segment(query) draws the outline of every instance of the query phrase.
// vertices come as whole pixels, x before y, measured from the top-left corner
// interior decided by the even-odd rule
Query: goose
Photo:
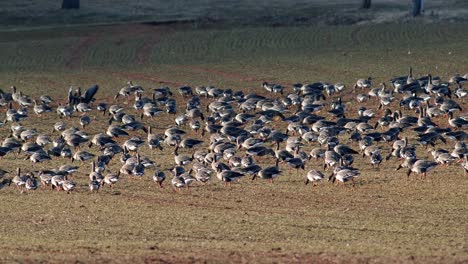
[[[337,182],[336,183],[340,182],[344,184],[346,182],[351,181],[354,187],[355,185],[354,178],[358,177],[361,173],[357,170],[344,167],[337,167],[334,171],[329,177],[328,180],[332,182],[333,183]]]
[[[106,133],[106,134],[112,137],[128,136],[129,134],[124,130],[120,127],[115,125],[111,125],[107,128]]]
[[[50,107],[43,103],[44,104],[37,104],[37,100],[34,100],[34,106],[33,111],[37,114],[35,115],[41,116],[42,114],[52,112],[52,111],[51,107]]]
[[[47,186],[45,187],[50,186],[52,189],[52,182],[51,184],[52,178],[54,175],[55,177],[55,172],[53,171],[40,171],[39,173],[39,177],[42,185]]]
[[[65,179],[61,183],[61,188],[69,194],[76,189],[76,183],[73,181]]]
[[[19,168],[17,168],[17,173],[15,177],[11,180],[12,183],[16,185],[17,188],[21,189],[26,186],[26,182],[29,178],[29,176],[27,175],[21,175],[21,169]]]
[[[35,152],[42,151],[43,149],[41,146],[34,142],[26,142],[22,144],[21,149],[25,154],[29,156],[35,153]]]
[[[213,172],[213,171],[209,169],[204,167],[205,168],[199,169],[200,170],[196,171],[195,178],[196,180],[204,184],[205,184],[211,179],[211,175]]]
[[[124,142],[123,147],[124,147],[128,150],[132,152],[137,152],[139,147],[143,145],[145,142],[140,137],[134,136]]]
[[[124,123],[121,127],[130,131],[144,130],[143,131],[144,133],[148,133],[147,132],[146,126],[142,123],[137,121],[132,121],[134,122]]]
[[[263,179],[266,179],[273,183],[273,180],[278,177],[282,174],[282,171],[276,166],[272,166],[261,170],[256,174],[255,173],[252,179],[254,181],[257,176]]]
[[[182,188],[188,186],[187,184],[186,186],[185,179],[181,176],[174,176],[171,181],[171,183],[175,192],[175,190],[179,191],[181,187]]]
[[[131,175],[138,177],[142,177],[144,175],[145,171],[145,167],[142,163],[140,157],[140,156],[137,152],[136,157],[136,162],[133,163],[133,167],[131,173]],[[130,159],[126,161],[128,162],[127,163],[131,161]]]
[[[358,79],[355,84],[353,89],[355,90],[357,88],[363,89],[366,88],[370,88],[371,86],[371,82],[372,78],[370,77],[366,78],[368,79]]]
[[[200,145],[204,143],[204,141],[196,139],[188,138],[184,139],[183,139],[178,146],[179,146],[183,148],[194,148],[196,146]]]
[[[182,86],[178,88],[178,90],[179,94],[185,98],[191,95],[193,95],[193,91],[191,87],[189,86]]]
[[[373,167],[374,168],[378,168],[380,165],[383,159],[381,154],[381,150],[379,149],[371,153],[370,158],[370,162]]]
[[[143,119],[144,116],[148,117],[151,119],[152,119],[156,116],[157,116],[163,112],[163,110],[159,109],[154,103],[150,102],[146,103],[142,106],[143,112],[142,114],[141,112],[140,119]]]
[[[269,155],[274,156],[275,154],[275,152],[271,149],[264,146],[256,146],[248,148],[245,152],[246,154],[252,156],[256,156],[261,157]]]
[[[65,181],[66,177],[66,175],[62,174],[57,174],[53,175],[50,181],[51,181],[51,188],[54,189],[54,188],[58,191],[60,191],[60,189],[63,189],[62,183]]]
[[[217,171],[217,177],[220,181],[224,182],[224,185],[231,185],[231,183],[237,179],[242,178],[240,177],[246,176],[242,173],[237,171],[231,170],[229,170],[229,168],[224,169],[218,168]]]
[[[28,177],[25,183],[25,189],[28,191],[32,190],[36,190],[38,187],[38,183],[37,178],[32,172],[26,177]]]
[[[133,81],[128,81],[126,86],[120,89],[118,93],[115,95],[114,100],[116,100],[121,96],[125,97],[128,103],[128,99],[131,94],[138,93],[143,93],[144,91],[143,87],[138,85],[135,85],[131,82]]]
[[[339,164],[341,157],[338,153],[333,150],[329,150],[324,153],[324,169],[327,170],[327,169],[336,165]]]
[[[147,143],[150,149],[153,149],[158,148],[161,150],[163,150],[163,148],[161,144],[161,137],[156,134],[153,134],[152,131],[152,127],[150,126],[148,126],[147,132],[148,130],[147,137]]]
[[[59,104],[56,110],[57,114],[62,118],[63,117],[71,118],[72,114],[73,116],[74,109],[66,105],[64,106]]]
[[[450,100],[444,100],[442,104],[440,105],[439,109],[445,113],[453,112],[459,110],[459,111],[463,111],[462,109],[458,103],[454,101],[449,99]]]
[[[33,154],[26,158],[26,159],[30,159],[33,163],[40,163],[49,160],[51,160],[51,158],[45,151],[42,151],[38,152],[34,152]]]
[[[52,142],[49,136],[44,134],[38,134],[36,138],[36,144],[41,145],[39,146],[44,146],[50,143],[52,143]]]
[[[449,83],[454,83],[459,84],[467,81],[466,75],[464,76],[460,76],[459,74],[455,74],[457,75],[451,77],[449,81]]]
[[[54,130],[58,132],[62,132],[67,128],[66,124],[62,121],[58,121],[60,122],[56,122],[54,125]]]
[[[462,103],[463,101],[462,97],[463,98],[467,96],[468,96],[468,92],[467,90],[463,88],[461,84],[459,84],[457,89],[456,89],[454,93],[457,98],[462,99]]]
[[[317,159],[322,158],[325,156],[325,152],[327,151],[321,148],[315,148],[313,149],[312,149],[309,155],[309,159],[313,158],[317,160]]]
[[[86,151],[76,151],[72,158],[72,163],[75,160],[83,162],[94,158],[95,156],[96,155]]]
[[[441,140],[444,143],[446,143],[446,141],[444,137],[439,133],[435,132],[426,132],[428,133],[419,134],[418,137],[418,143],[423,146],[427,149],[428,145],[436,146],[435,145],[437,141],[437,140]]]
[[[278,93],[283,94],[284,87],[278,84],[271,84],[267,82],[263,82],[261,86],[269,92],[274,93]]]
[[[313,186],[316,186],[318,181],[321,181],[324,177],[323,173],[322,173],[319,171],[313,169],[308,172],[306,176],[305,184],[306,186],[309,182],[313,182]]]
[[[79,121],[82,128],[84,128],[90,124],[91,123],[91,119],[90,117],[86,115],[82,115],[80,118],[80,121]]]
[[[67,145],[76,149],[80,149],[82,144],[87,142],[90,140],[82,134],[75,133],[77,134],[66,135],[64,138]]]
[[[79,168],[78,166],[74,166],[69,164],[64,164],[66,165],[63,165],[59,167],[59,171],[62,171],[66,173],[66,175],[70,175],[69,176],[73,175],[73,173],[77,172]]]
[[[347,145],[339,144],[334,147],[333,150],[341,156],[349,154],[359,154],[359,152],[354,150],[348,146]]]
[[[158,184],[160,188],[163,188],[163,185],[162,185],[166,178],[166,177],[163,171],[157,170],[156,170],[153,175],[153,181]]]
[[[108,105],[106,103],[102,102],[100,103],[96,106],[96,110],[103,113],[103,117],[105,115],[108,108]]]
[[[35,129],[27,129],[29,130],[25,130],[20,133],[20,137],[23,141],[27,141],[37,136],[38,134],[37,130]]]
[[[92,176],[88,185],[89,186],[89,190],[92,192],[96,191],[97,192],[99,191],[101,184],[97,181],[95,176]]]
[[[411,173],[415,173],[420,174],[422,178],[426,178],[428,172],[433,169],[437,167],[438,163],[427,160],[416,160],[410,167],[407,173],[407,177],[409,177]]]
[[[305,165],[304,161],[300,158],[296,156],[292,158],[287,158],[285,159],[285,163],[290,167],[294,169],[296,169],[296,175],[298,175],[298,170],[300,169],[305,170]],[[276,165],[277,167],[278,165],[278,159]]]
[[[163,97],[172,96],[173,94],[170,89],[169,87],[162,87],[158,88],[154,88],[153,90],[153,94],[155,97],[159,97],[159,98]]]
[[[452,163],[457,159],[451,155],[451,154],[447,152],[448,153],[441,153],[435,157],[434,156],[435,161],[439,164],[444,164],[448,166],[448,165]]]
[[[88,146],[89,147],[91,147],[93,144],[97,146],[102,149],[103,148],[117,143],[112,139],[112,137],[103,133],[99,133],[95,135],[94,135]]]
[[[455,128],[455,129],[468,127],[468,120],[466,120],[460,117],[454,118],[453,116],[453,112],[448,112],[448,121],[449,125]]]
[[[76,105],[75,104],[74,109],[75,111],[83,113],[84,112],[88,112],[92,110],[92,108],[86,103],[80,103]]]
[[[288,160],[286,159],[291,159],[295,156],[288,151],[284,149],[282,150],[276,150],[275,153],[275,157],[277,161],[281,161],[282,162]]]
[[[177,153],[175,153],[174,159],[176,164],[180,166],[184,166],[187,165],[192,162],[193,158],[188,156],[180,155]]]

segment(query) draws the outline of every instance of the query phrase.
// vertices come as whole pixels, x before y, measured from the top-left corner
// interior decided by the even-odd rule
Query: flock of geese
[[[167,176],[174,190],[178,191],[195,183],[206,184],[212,177],[227,185],[246,177],[253,181],[257,178],[271,181],[287,172],[303,178],[305,183],[315,184],[324,179],[336,184],[355,181],[361,174],[361,169],[353,166],[355,159],[361,159],[361,168],[367,164],[376,170],[382,162],[397,161],[391,167],[397,170],[404,169],[408,177],[413,173],[424,179],[429,171],[439,166],[461,166],[466,176],[468,169],[467,137],[468,117],[460,105],[468,93],[462,86],[468,81],[468,75],[457,75],[446,81],[429,74],[418,78],[414,77],[410,67],[409,75],[391,79],[388,88],[385,83],[374,85],[371,78],[358,80],[352,89],[342,84],[332,84],[324,82],[286,86],[264,82],[262,86],[267,92],[246,94],[243,90],[222,89],[211,86],[183,86],[176,89],[180,96],[174,95],[169,87],[164,87],[147,90],[130,82],[119,90],[115,98],[100,102],[94,97],[100,88],[96,84],[82,93],[81,89],[69,88],[67,100],[58,102],[46,95],[32,99],[13,86],[11,93],[0,90],[0,106],[7,109],[5,121],[0,124],[9,135],[1,141],[0,156],[5,161],[9,155],[16,165],[23,159],[32,162],[31,169],[25,164],[13,171],[0,170],[0,189],[12,185],[22,192],[35,190],[40,187],[70,193],[80,187],[73,178],[75,174],[89,175],[89,190],[95,192],[107,184],[111,189],[122,177],[139,178],[149,174],[157,185],[163,188]],[[33,119],[37,122],[47,122],[52,116],[57,118],[52,131],[43,131],[39,128],[23,126],[24,120]],[[161,126],[161,121],[169,116],[175,121],[169,128]],[[172,152],[174,157],[172,164],[165,164],[164,157]],[[100,127],[108,128],[91,135],[88,131]],[[46,168],[49,163],[64,164],[57,168]],[[113,171],[110,166],[121,168]],[[368,108],[358,105],[373,105]]]

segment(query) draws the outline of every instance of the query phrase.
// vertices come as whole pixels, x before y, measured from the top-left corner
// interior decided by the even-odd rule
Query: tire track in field
[[[152,53],[154,45],[160,41],[163,37],[169,34],[176,32],[176,28],[173,26],[142,26],[138,34],[150,36],[144,39],[144,43],[136,50],[135,54],[135,60],[138,65],[143,65],[148,63],[151,58]]]
[[[98,33],[99,32],[95,31],[94,32],[90,32],[87,36],[81,37],[79,41],[72,47],[71,48],[69,52],[69,56],[65,61],[65,67],[68,69],[74,69],[78,68],[81,64],[81,59],[83,55],[83,51],[87,49],[96,43],[98,39]]]

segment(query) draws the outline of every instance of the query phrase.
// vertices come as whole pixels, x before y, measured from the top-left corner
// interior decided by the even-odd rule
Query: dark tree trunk
[[[62,9],[79,9],[80,7],[80,0],[62,0]]]
[[[421,15],[423,6],[423,0],[413,0],[413,4],[412,15],[415,17]]]
[[[362,0],[362,3],[361,8],[365,9],[369,9],[371,6],[371,0]]]

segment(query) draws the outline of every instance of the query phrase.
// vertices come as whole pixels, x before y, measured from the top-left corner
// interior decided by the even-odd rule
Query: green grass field
[[[218,262],[399,263],[464,263],[468,262],[467,217],[468,178],[464,176],[459,164],[438,168],[430,173],[427,180],[406,180],[405,171],[393,171],[399,165],[394,159],[384,163],[378,171],[372,169],[367,158],[358,157],[356,163],[363,173],[355,188],[335,186],[323,181],[316,188],[303,184],[305,172],[299,176],[289,170],[273,184],[245,179],[231,187],[224,187],[215,178],[206,186],[194,186],[190,193],[175,194],[166,181],[166,188],[160,190],[150,179],[151,170],[141,180],[123,177],[113,190],[105,188],[95,195],[87,191],[89,164],[83,164],[74,179],[79,183],[78,192],[69,194],[41,189],[25,195],[11,187],[0,189],[0,262],[137,262]],[[413,66],[416,75],[434,74],[446,79],[456,73],[468,73],[468,37],[465,23],[427,23],[419,19],[412,23],[391,23],[341,26],[307,25],[274,27],[256,24],[233,28],[230,24],[202,26],[196,23],[157,26],[133,24],[90,26],[80,25],[55,28],[29,28],[31,24],[10,20],[0,32],[0,88],[7,91],[12,84],[32,98],[47,93],[58,101],[63,101],[70,85],[86,87],[97,82],[101,87],[97,99],[109,101],[129,79],[148,89],[164,85],[176,88],[180,85],[209,85],[263,93],[262,81],[276,82],[287,86],[297,82],[307,83],[316,81],[345,82],[349,91],[356,79],[372,76],[375,84],[395,76],[406,75],[409,65]],[[22,124],[48,134],[56,118],[55,112],[39,118],[32,116]],[[162,168],[170,168],[174,163],[171,150],[151,152],[145,145],[141,154],[151,156]],[[129,17],[124,9],[103,20],[86,20],[93,23],[113,21],[140,20],[156,20],[161,17],[146,17],[146,13]],[[0,162],[2,169],[13,170],[20,164],[31,165],[20,156],[7,155]],[[159,133],[173,124],[173,117],[163,114],[152,123]],[[93,113],[96,117],[95,125],[84,130],[91,134],[97,133],[105,128],[107,118]],[[348,110],[355,113],[358,107],[349,100],[355,96],[347,92],[342,96],[349,101]],[[53,160],[42,166],[52,168],[63,164],[64,160]],[[239,10],[258,10],[249,6],[248,1],[239,3]],[[204,14],[206,8],[214,8],[209,1],[204,1],[199,12]],[[0,131],[2,140],[10,133],[8,123]],[[39,17],[42,26],[56,25],[58,20],[48,21]],[[311,161],[305,171],[322,166],[320,162]],[[167,11],[164,18],[174,19],[180,14]],[[285,1],[276,1],[270,10],[278,10]],[[75,115],[67,124],[78,126],[79,117]],[[447,121],[441,117],[435,121],[446,127]],[[110,169],[117,170],[121,163],[113,162]],[[25,10],[18,9],[18,16],[28,14]],[[180,109],[184,107],[181,97],[177,97]],[[381,143],[387,154],[391,146]],[[364,104],[375,109],[375,101]],[[167,10],[176,10],[178,6],[166,6]],[[453,148],[453,142],[449,142],[444,148]],[[274,160],[264,160],[262,164],[271,164]],[[42,165],[36,165],[28,169],[40,169]],[[316,145],[305,146],[307,152]],[[83,7],[92,2],[82,1]]]

